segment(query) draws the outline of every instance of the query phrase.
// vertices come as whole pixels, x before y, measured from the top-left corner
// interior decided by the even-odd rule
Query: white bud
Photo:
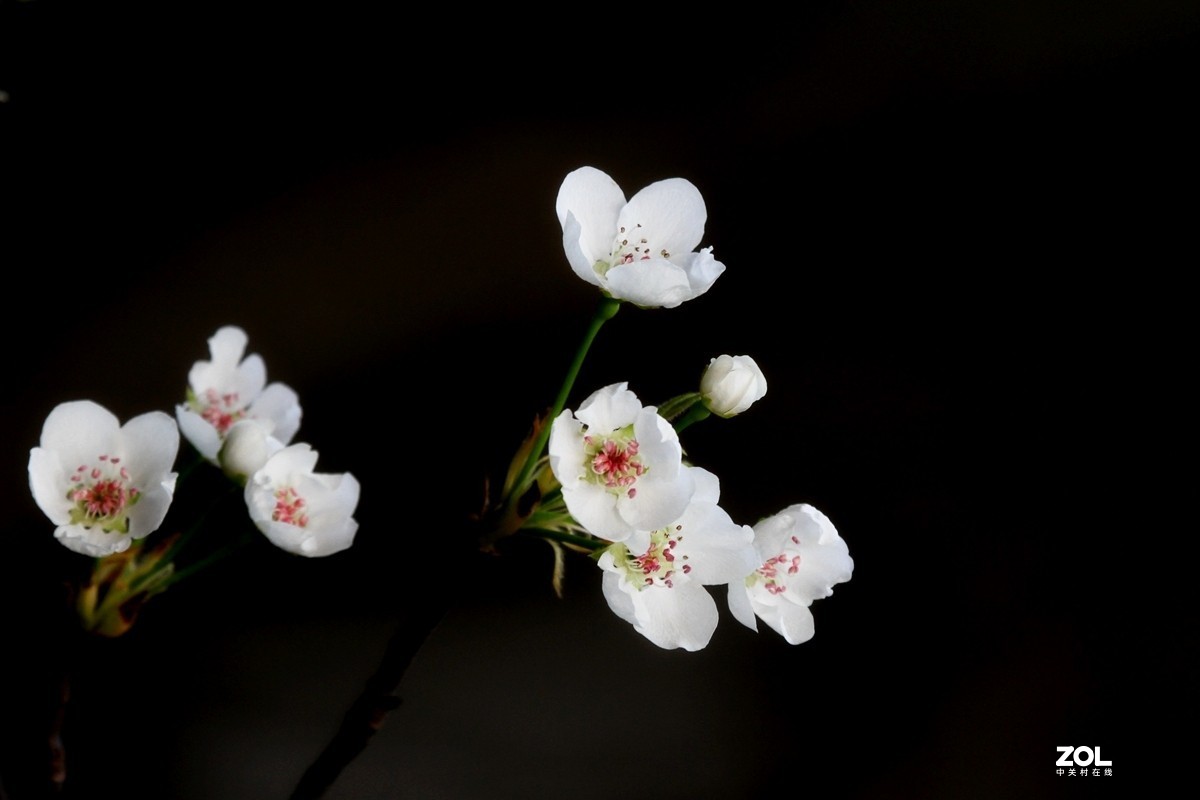
[[[238,422],[229,429],[219,455],[220,466],[227,476],[242,483],[250,476],[262,468],[270,456],[282,449],[283,444],[269,435],[268,427],[256,420],[245,419]]]
[[[756,401],[765,395],[767,388],[765,377],[754,360],[749,356],[736,356],[723,355],[712,359],[701,380],[700,390],[705,405],[712,413],[728,418],[744,412]]]

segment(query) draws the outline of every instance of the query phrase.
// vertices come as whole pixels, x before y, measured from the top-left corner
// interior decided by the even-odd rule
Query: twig
[[[307,770],[291,796],[291,800],[314,800],[322,796],[342,772],[365,748],[384,723],[389,713],[401,705],[401,699],[395,694],[408,667],[429,635],[445,615],[447,608],[440,603],[436,607],[414,608],[409,616],[403,620],[389,642],[384,656],[377,670],[367,682],[364,690],[347,712],[339,729],[323,751]]]
[[[48,736],[50,766],[49,773],[49,782],[51,793],[58,794],[63,791],[66,779],[66,751],[62,736],[62,732],[71,691],[69,666],[64,666],[61,673],[55,707]]]

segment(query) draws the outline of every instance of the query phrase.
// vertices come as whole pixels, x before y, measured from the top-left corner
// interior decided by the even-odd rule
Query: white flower
[[[284,448],[271,456],[246,484],[245,498],[251,519],[273,544],[291,553],[312,557],[329,555],[350,548],[359,525],[353,517],[360,495],[359,482],[350,474],[317,474],[313,472],[318,455],[309,445],[301,443]]]
[[[122,427],[115,415],[92,401],[75,401],[58,405],[45,420],[39,446],[31,450],[28,468],[31,490],[37,504],[57,527],[55,535],[68,549],[97,558],[126,550],[132,541],[146,536],[161,526],[172,501],[176,474],[170,471],[179,449],[179,432],[175,422],[163,412],[152,412],[133,418]]]
[[[814,634],[814,623],[809,607],[813,601],[831,595],[834,585],[850,580],[853,569],[853,563],[846,544],[827,517],[812,506],[801,504],[791,506],[778,514],[762,521],[754,527],[755,545],[760,566],[741,581],[731,583],[729,589],[729,606],[736,619],[756,631],[755,614],[792,644],[808,641]]]
[[[556,212],[563,230],[563,244],[569,262],[577,275],[615,297],[645,307],[675,307],[706,292],[726,267],[711,255],[712,247],[694,253],[702,238],[707,215],[705,204],[697,188],[686,179],[674,178],[649,185],[627,202],[621,189],[608,175],[590,166],[570,172],[562,184],[556,202]]]
[[[625,382],[604,387],[588,397],[574,414],[568,408],[553,422],[548,446],[551,471],[562,485],[562,496],[572,516],[592,534],[613,541],[623,541],[636,530],[655,530],[678,519],[694,493],[692,476],[682,465],[682,450],[675,429],[651,407],[644,407]]]
[[[752,543],[754,534],[748,526],[738,526],[719,505],[719,479],[701,468],[690,467],[696,488],[690,504],[679,518],[667,526],[651,532],[638,531],[625,542],[612,545],[603,552],[597,564],[604,570],[603,591],[610,608],[650,641],[663,648],[701,649],[707,645],[719,620],[716,604],[704,586],[729,583],[746,575],[757,562]]]
[[[237,326],[221,327],[208,341],[212,361],[196,361],[189,373],[188,403],[176,406],[176,414],[181,432],[205,458],[215,463],[225,437],[236,421],[253,418],[266,428],[266,432],[282,444],[289,443],[300,425],[301,411],[296,393],[289,387],[280,383],[267,384],[264,361],[256,353],[242,359],[248,339],[246,333]]]
[[[722,355],[712,359],[701,380],[700,389],[705,406],[713,413],[728,418],[744,412],[755,402],[763,397],[767,390],[767,380],[751,356],[736,356]]]

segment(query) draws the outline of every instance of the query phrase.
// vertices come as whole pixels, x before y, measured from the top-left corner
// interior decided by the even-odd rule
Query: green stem
[[[581,536],[565,532],[546,529],[524,528],[520,532],[543,538],[579,546],[595,551],[608,547],[612,543],[597,540],[593,538]]]
[[[658,414],[669,421],[689,410],[698,402],[701,400],[702,396],[699,392],[691,392],[670,399],[666,401],[658,406]]]
[[[681,432],[693,423],[703,420],[710,416],[711,412],[702,405],[697,404],[690,409],[684,416],[674,423],[675,428],[677,433]]]
[[[253,534],[247,533],[238,540],[218,550],[201,560],[187,567],[172,574],[170,578],[163,584],[163,589],[173,585],[211,565],[220,561],[241,549],[255,539]]]
[[[234,484],[230,488],[229,492],[213,501],[209,506],[183,534],[179,536],[169,549],[157,562],[165,568],[170,565],[188,543],[204,525],[208,517],[217,506],[227,497],[241,488]],[[140,576],[131,584],[130,590],[138,590],[163,570],[159,569]]]
[[[552,423],[562,411],[588,351],[598,332],[605,322],[613,317],[620,308],[620,301],[612,298],[605,298],[593,318],[576,354],[548,416],[544,423],[520,473],[510,489],[510,496],[521,496],[525,492],[529,480],[548,440]]]

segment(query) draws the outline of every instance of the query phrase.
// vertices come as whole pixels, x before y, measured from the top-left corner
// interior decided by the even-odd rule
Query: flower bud
[[[267,427],[255,420],[242,420],[233,425],[229,430],[219,454],[220,466],[226,475],[242,484],[265,464],[270,456],[282,449],[283,445],[268,434]]]
[[[756,401],[765,395],[767,388],[765,377],[751,356],[736,356],[722,355],[712,359],[701,380],[700,390],[706,408],[719,416],[728,418],[744,412]]]

